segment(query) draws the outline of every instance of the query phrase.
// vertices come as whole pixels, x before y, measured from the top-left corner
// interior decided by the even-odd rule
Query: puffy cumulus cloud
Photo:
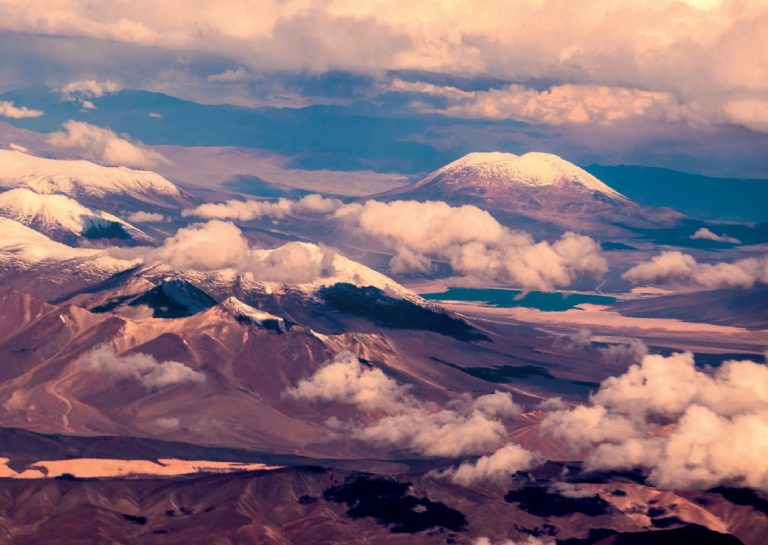
[[[118,355],[112,347],[104,345],[93,350],[83,357],[83,364],[87,369],[137,381],[147,389],[158,389],[180,384],[201,383],[205,381],[205,375],[177,361],[167,361],[159,362],[151,355],[139,353],[124,355]]]
[[[741,259],[733,262],[721,262],[712,264],[699,263],[693,256],[676,251],[665,251],[647,261],[634,266],[623,274],[623,278],[635,284],[648,284],[711,289],[731,287],[748,288],[760,283],[768,283],[768,256]]]
[[[113,252],[129,253],[134,252],[147,263],[156,263],[165,264],[176,269],[188,269],[206,271],[240,267],[250,252],[250,247],[242,232],[232,223],[217,221],[212,221],[205,224],[196,224],[179,230],[172,236],[167,238],[161,246],[147,251],[131,249],[114,249]]]
[[[70,82],[58,89],[60,95],[67,100],[82,100],[90,98],[97,98],[109,94],[115,93],[121,89],[120,85],[113,81],[99,81],[91,79]]]
[[[315,373],[311,378],[302,380],[293,388],[286,390],[285,396],[294,399],[307,399],[319,401],[348,403],[371,409],[378,409],[388,411],[395,411],[405,405],[412,405],[413,400],[408,393],[408,389],[386,375],[379,368],[364,367],[351,352],[343,352]]]
[[[316,195],[309,195],[297,201],[282,199],[274,201],[230,201],[223,203],[201,205],[194,209],[184,211],[184,215],[210,218],[248,220],[266,217],[282,218],[291,214],[326,214],[330,219],[338,222],[357,237],[376,243],[395,253],[389,264],[394,273],[424,272],[430,269],[434,258],[448,261],[454,273],[461,276],[468,283],[504,283],[527,289],[547,290],[567,286],[579,275],[601,276],[607,269],[607,263],[600,253],[600,247],[589,237],[568,233],[554,242],[535,242],[529,234],[504,227],[491,214],[472,205],[454,207],[442,202],[395,201],[387,203],[374,200],[350,204]]]
[[[768,446],[768,366],[751,361],[729,361],[716,369],[698,370],[690,352],[665,357],[650,355],[628,369],[625,374],[605,380],[587,405],[553,412],[541,421],[541,433],[586,453],[585,467],[590,470],[646,469],[650,482],[664,488],[703,489],[719,485],[745,486],[768,492],[768,460],[764,455]]]
[[[627,469],[635,467],[644,468],[649,471],[649,480],[657,486],[665,488],[688,489],[705,489],[721,485],[747,487],[768,492],[768,463],[764,454],[768,448],[768,410],[757,411],[726,418],[707,408],[695,405],[688,408],[671,433],[663,438],[636,439],[621,443],[608,443],[599,445],[586,461],[587,469]]]
[[[44,112],[37,110],[21,106],[16,106],[13,101],[0,101],[0,117],[5,117],[13,119],[34,118],[42,116]]]
[[[517,415],[521,412],[508,393],[499,391],[474,398],[466,394],[442,407],[416,398],[407,387],[399,384],[379,369],[363,366],[353,354],[344,352],[310,377],[299,382],[296,387],[286,390],[285,397],[318,402],[333,402],[353,405],[368,417],[343,424],[335,423],[335,427],[346,429],[353,437],[372,444],[409,449],[424,455],[453,457],[490,452],[502,445],[507,435],[503,420]],[[511,447],[506,453],[498,456],[491,465],[484,463],[485,470],[489,475],[506,460],[511,463]],[[470,469],[465,469],[463,473],[470,474]],[[518,446],[521,460],[524,456]]]
[[[507,444],[489,455],[483,456],[472,462],[464,462],[455,468],[444,471],[438,475],[447,477],[459,484],[467,486],[477,482],[502,482],[515,472],[527,470],[539,464],[540,460],[537,455],[515,444]]]
[[[612,87],[597,85],[576,85],[572,84],[556,85],[541,91],[517,84],[481,91],[465,91],[454,87],[395,80],[392,85],[393,90],[428,94],[443,97],[449,102],[446,106],[439,108],[421,106],[431,112],[455,117],[493,119],[508,119],[548,125],[573,125],[592,124],[607,125],[623,120],[653,115],[660,119],[681,117],[682,113],[680,106],[670,94],[622,87]]]
[[[719,235],[715,233],[706,227],[702,227],[697,230],[690,238],[694,240],[708,240],[733,244],[738,244],[741,242],[737,239],[726,235]]]
[[[636,437],[638,431],[632,421],[627,416],[611,414],[604,406],[585,406],[581,405],[569,410],[557,411],[548,415],[541,423],[541,432],[546,436],[553,437],[569,445],[577,450],[606,441],[619,441],[626,440]]]
[[[92,38],[213,54],[249,71],[267,70],[288,71],[359,70],[380,74],[392,69],[476,76],[491,76],[509,81],[550,81],[609,90],[610,100],[631,110],[644,107],[645,98],[672,94],[686,106],[715,121],[739,123],[757,130],[765,130],[765,93],[768,88],[768,7],[763,0],[682,1],[600,0],[567,3],[557,0],[499,0],[478,6],[476,2],[445,0],[417,5],[401,0],[369,2],[335,0],[319,3],[313,0],[269,0],[258,3],[258,17],[253,17],[253,3],[248,0],[225,0],[214,7],[202,0],[165,3],[162,8],[147,0],[95,3],[80,0],[44,3],[7,0],[0,7],[0,30],[38,34]],[[597,108],[585,99],[584,110],[566,111],[576,120],[602,111],[609,117],[620,110],[602,107],[603,96]],[[535,102],[557,100],[528,89]],[[640,100],[639,104],[621,95],[627,89]],[[565,84],[555,94],[572,93]],[[513,104],[514,109],[525,109],[526,105]]]
[[[485,283],[504,283],[527,289],[548,290],[569,285],[578,275],[602,276],[607,269],[607,263],[600,253],[599,246],[589,237],[568,233],[555,242],[535,242],[528,233],[508,230],[487,212],[470,205],[453,207],[443,202],[396,201],[388,203],[370,200],[362,204],[350,204],[336,210],[335,217],[359,236],[373,239],[396,253],[389,265],[394,272],[426,271],[431,265],[433,257],[448,260],[453,272],[464,277],[468,282]]]
[[[317,194],[312,194],[297,200],[292,200],[281,198],[274,201],[258,200],[250,200],[244,201],[232,200],[222,203],[205,203],[193,209],[183,210],[182,215],[186,217],[199,217],[211,219],[231,219],[243,221],[247,221],[264,217],[269,217],[281,219],[288,215],[305,213],[314,214],[327,214],[342,206],[342,201],[331,198],[325,198]]]
[[[64,123],[62,131],[51,133],[46,140],[51,144],[58,147],[78,149],[84,151],[97,160],[109,164],[132,167],[149,168],[169,162],[162,154],[126,137],[120,136],[110,129],[101,127],[84,122],[71,120]]]
[[[656,416],[671,419],[678,418],[691,404],[708,407],[723,415],[731,416],[753,409],[763,408],[768,410],[768,366],[749,361],[728,361],[710,374],[697,370],[692,353],[682,353],[666,357],[658,355],[645,356],[641,363],[630,366],[626,373],[618,377],[610,377],[603,382],[598,392],[593,395],[592,400],[596,405],[638,417],[646,418]]]
[[[333,277],[337,273],[336,261],[343,258],[329,248],[294,241],[273,249],[262,249],[251,247],[240,229],[230,222],[213,220],[206,223],[196,224],[180,229],[172,236],[165,239],[162,245],[155,248],[122,248],[112,247],[107,250],[112,256],[122,259],[139,259],[146,264],[158,264],[181,270],[216,271],[227,269],[250,274],[261,281],[288,284],[308,283],[320,279]],[[372,282],[379,279],[368,279]]]

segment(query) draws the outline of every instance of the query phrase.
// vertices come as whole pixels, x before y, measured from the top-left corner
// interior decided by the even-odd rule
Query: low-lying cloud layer
[[[138,382],[147,389],[158,389],[175,385],[205,382],[205,374],[191,368],[180,362],[170,360],[159,362],[149,354],[138,353],[123,355],[118,355],[112,347],[104,345],[84,355],[83,362],[86,368],[91,370],[109,374],[121,378],[131,379]]]
[[[342,204],[339,200],[312,195],[297,201],[282,199],[274,202],[254,201],[230,201],[219,204],[205,204],[184,213],[190,216],[247,220],[265,217],[281,218],[291,214],[311,213],[324,215],[337,222],[357,238],[374,243],[394,253],[389,269],[396,273],[427,272],[433,265],[433,260],[447,261],[460,283],[478,284],[501,283],[532,290],[551,290],[569,285],[581,275],[600,277],[607,271],[607,263],[600,253],[599,245],[589,237],[567,233],[554,242],[535,242],[528,233],[511,230],[500,224],[491,214],[472,205],[454,207],[442,202],[393,201],[388,203],[372,200],[362,203]]]
[[[587,453],[584,466],[590,470],[621,470],[640,468],[647,470],[649,480],[658,487],[682,489],[704,489],[720,485],[744,486],[768,492],[768,403],[768,366],[750,361],[730,361],[715,370],[698,370],[691,353],[682,353],[666,357],[655,355],[646,356],[640,364],[632,365],[625,374],[605,380],[588,404],[550,413],[541,423],[541,433]]]
[[[84,122],[69,120],[62,125],[63,131],[51,133],[47,138],[48,142],[57,147],[76,149],[84,152],[90,157],[100,162],[112,165],[145,168],[151,168],[169,161],[162,154],[126,137],[120,136],[110,129],[101,127]]]
[[[110,248],[109,252],[115,257],[126,259],[140,259],[146,264],[162,264],[178,270],[214,271],[229,269],[244,273],[251,273],[257,280],[284,283],[303,283],[333,276],[336,271],[334,263],[338,255],[329,248],[296,242],[286,244],[275,249],[265,250],[251,247],[240,229],[230,222],[213,220],[203,224],[196,224],[180,229],[156,248]]]
[[[733,262],[699,263],[693,256],[677,251],[665,251],[650,260],[636,265],[624,273],[623,278],[634,284],[650,284],[675,287],[716,289],[729,287],[748,288],[760,283],[768,283],[768,256],[742,259]]]
[[[315,214],[328,214],[341,207],[343,203],[339,200],[326,198],[313,193],[298,200],[292,200],[281,198],[275,201],[266,201],[250,200],[246,201],[232,200],[222,203],[206,203],[192,209],[182,211],[182,215],[186,217],[201,217],[211,219],[230,219],[246,221],[267,217],[280,219],[289,215],[306,213]]]
[[[492,452],[506,442],[507,431],[503,421],[520,414],[520,408],[512,399],[509,393],[499,391],[474,398],[466,395],[443,406],[421,400],[413,395],[408,387],[400,384],[379,369],[362,365],[352,353],[343,352],[309,378],[303,380],[283,394],[288,398],[317,402],[350,404],[361,413],[356,420],[344,423],[333,420],[328,423],[360,440],[377,445],[408,449],[423,455],[454,457]],[[516,445],[506,447],[486,460],[481,459],[477,463],[459,467],[460,478],[465,484],[474,479],[495,478],[506,469],[510,472],[527,467],[533,463],[534,455]]]

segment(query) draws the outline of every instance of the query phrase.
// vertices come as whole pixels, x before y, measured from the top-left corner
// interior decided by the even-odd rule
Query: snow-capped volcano
[[[431,173],[417,183],[415,187],[438,185],[455,188],[470,187],[481,188],[489,192],[500,191],[518,186],[536,187],[559,186],[577,186],[589,191],[596,191],[616,200],[628,200],[623,196],[586,171],[554,154],[535,152],[519,155],[497,152],[475,152],[466,155]]]
[[[0,187],[4,186],[8,188],[25,187],[41,194],[61,193],[86,203],[95,205],[106,198],[128,207],[143,203],[159,206],[186,206],[189,202],[187,196],[174,184],[160,175],[150,171],[136,170],[124,167],[110,167],[83,160],[65,160],[44,158],[13,150],[0,150]]]
[[[63,194],[40,194],[26,188],[16,188],[0,194],[0,216],[15,220],[44,234],[54,240],[70,244],[77,243],[79,239],[95,239],[99,238],[118,239],[133,243],[151,243],[152,239],[139,229],[115,216],[106,212],[96,211],[84,206],[77,201]]]
[[[634,202],[581,168],[556,155],[536,152],[517,155],[509,153],[490,152],[486,153],[471,153],[434,171],[416,183],[387,192],[376,197],[383,200],[399,200],[408,199],[420,201],[439,200],[455,206],[468,204],[496,212],[512,226],[545,235],[552,235],[566,230],[610,236],[625,234],[620,225],[648,228],[674,224],[681,219],[681,215],[670,210],[645,208]]]

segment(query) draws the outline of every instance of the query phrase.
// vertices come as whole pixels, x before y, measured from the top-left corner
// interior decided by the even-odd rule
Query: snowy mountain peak
[[[260,325],[265,325],[278,330],[284,331],[286,327],[284,319],[268,312],[262,311],[243,302],[236,297],[232,296],[219,303],[219,306],[237,319]]]
[[[300,247],[308,253],[309,260],[315,264],[313,268],[320,273],[315,279],[307,281],[291,282],[292,286],[303,291],[315,291],[322,287],[330,286],[340,283],[347,283],[362,287],[369,286],[378,288],[391,295],[400,298],[412,299],[418,296],[391,278],[372,269],[358,262],[348,258],[328,248],[316,244],[301,242],[293,242],[283,246],[268,250],[259,250],[254,253],[266,261],[283,251],[288,246]]]
[[[158,174],[150,171],[135,170],[124,167],[110,167],[83,160],[67,160],[43,158],[14,150],[0,150],[0,185],[10,188],[25,187],[42,194],[61,193],[75,198],[84,197],[97,199],[112,196],[126,196],[145,202],[163,203],[186,202],[184,195],[174,184]]]
[[[115,216],[104,212],[96,211],[84,206],[77,201],[63,194],[40,194],[26,188],[21,187],[0,193],[0,216],[6,217],[41,232],[49,237],[62,242],[70,243],[81,237],[90,238],[117,238],[128,239],[140,242],[151,242],[151,238],[137,228]]]
[[[417,183],[416,187],[438,184],[449,186],[468,186],[481,187],[488,190],[502,190],[506,188],[518,186],[528,186],[533,187],[578,185],[588,190],[596,191],[619,200],[626,200],[626,198],[584,170],[554,154],[538,152],[531,152],[521,155],[498,152],[474,152],[466,155],[433,172]]]

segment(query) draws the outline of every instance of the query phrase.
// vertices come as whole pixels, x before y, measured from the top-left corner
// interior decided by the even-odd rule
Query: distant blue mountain
[[[440,151],[430,145],[414,141],[409,137],[422,131],[427,123],[449,123],[443,118],[428,119],[420,116],[398,116],[390,112],[379,115],[363,112],[350,107],[319,105],[295,109],[266,107],[248,108],[226,105],[204,105],[158,93],[134,90],[127,90],[93,99],[98,109],[83,111],[78,102],[62,100],[59,94],[45,87],[36,87],[0,94],[0,100],[9,100],[46,112],[40,118],[7,120],[16,126],[47,133],[57,130],[64,121],[74,119],[109,127],[118,132],[124,132],[150,145],[169,144],[187,146],[238,146],[271,150],[289,157],[294,167],[307,169],[370,170],[408,173],[425,172],[455,159],[455,152]],[[150,112],[162,117],[149,117]]]
[[[591,165],[585,169],[607,184],[638,203],[651,206],[664,206],[673,208],[693,218],[714,221],[753,222],[768,222],[768,180],[717,178],[685,173],[661,168],[622,165],[616,166]]]

